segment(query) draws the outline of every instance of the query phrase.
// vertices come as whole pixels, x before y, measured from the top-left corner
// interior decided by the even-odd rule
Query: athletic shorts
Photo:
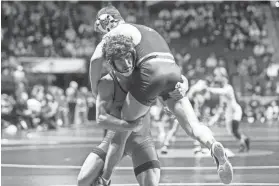
[[[142,61],[139,65],[134,71],[132,75],[132,82],[130,88],[129,86],[129,91],[134,98],[142,104],[149,106],[155,101],[158,96],[162,96],[163,99],[166,100],[170,97],[168,93],[174,90],[177,83],[183,81],[181,77],[181,70],[179,66],[175,62],[171,56],[165,56],[153,55],[148,57]]]

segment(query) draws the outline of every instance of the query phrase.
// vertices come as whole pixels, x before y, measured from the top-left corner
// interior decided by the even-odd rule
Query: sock
[[[241,140],[241,135],[239,131],[239,121],[233,120],[232,123],[232,132],[235,137],[239,140]]]

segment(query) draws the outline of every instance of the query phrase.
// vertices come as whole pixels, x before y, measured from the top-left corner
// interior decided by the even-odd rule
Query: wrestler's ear
[[[112,60],[113,59],[108,59],[107,62],[109,65],[111,69],[115,70],[115,65]]]
[[[136,52],[136,51],[133,47],[130,51],[132,55],[134,63],[136,60],[136,55],[137,57]]]

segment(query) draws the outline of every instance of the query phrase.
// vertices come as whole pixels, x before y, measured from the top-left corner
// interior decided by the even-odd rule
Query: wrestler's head
[[[124,20],[119,12],[114,6],[110,5],[101,9],[97,14],[95,24],[95,31],[99,32],[100,33],[105,34],[107,33],[114,28],[119,24],[124,22]]]
[[[112,69],[117,72],[124,76],[128,76],[132,74],[133,71],[135,66],[136,54],[134,47],[135,47],[132,38],[121,35],[118,35],[114,36],[110,36],[105,38],[105,43],[103,47],[103,53],[105,58],[109,63]]]

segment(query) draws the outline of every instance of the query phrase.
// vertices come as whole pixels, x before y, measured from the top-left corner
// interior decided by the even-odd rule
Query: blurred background
[[[55,2],[1,1],[1,104],[1,134],[14,134],[21,130],[32,131],[36,130],[40,131],[53,130],[63,127],[83,126],[89,120],[95,120],[95,101],[91,94],[88,73],[89,61],[100,39],[98,34],[93,32],[93,26],[98,10],[110,2],[64,1]],[[157,30],[168,42],[174,55],[184,74],[190,82],[190,86],[200,79],[211,80],[213,70],[217,67],[225,67],[229,73],[230,81],[236,92],[237,97],[244,111],[243,121],[252,126],[257,124],[264,126],[278,125],[279,115],[279,10],[279,2],[190,2],[180,1],[176,2],[158,1],[115,2],[111,2],[121,13],[127,22],[147,25]],[[213,97],[203,105],[207,117],[214,115],[219,97]],[[221,120],[219,126],[223,126]]]

